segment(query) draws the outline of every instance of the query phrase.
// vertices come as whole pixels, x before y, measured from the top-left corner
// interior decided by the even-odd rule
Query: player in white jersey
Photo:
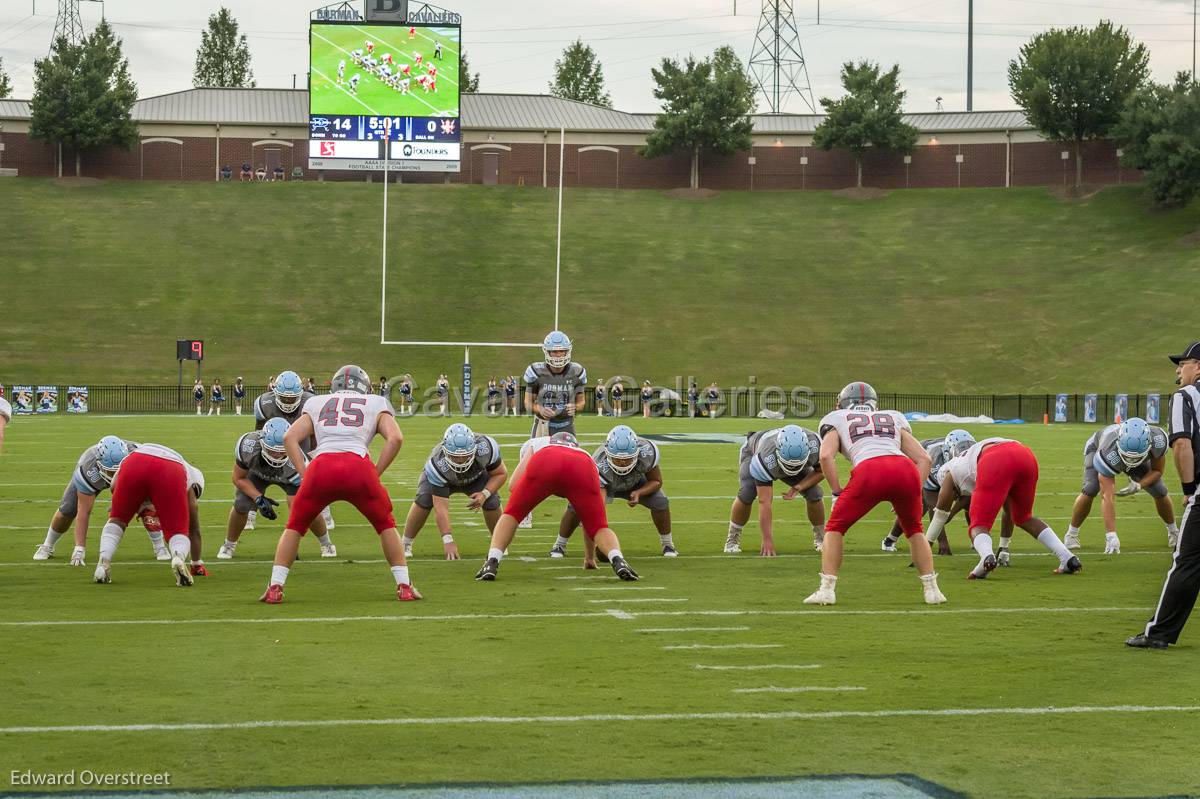
[[[949,517],[950,508],[961,495],[970,495],[969,518],[969,536],[981,560],[968,575],[968,579],[985,579],[1000,563],[992,549],[991,529],[1002,508],[1014,522],[1059,558],[1059,567],[1055,572],[1071,574],[1081,571],[1082,565],[1047,524],[1032,513],[1038,478],[1038,462],[1030,449],[1017,441],[993,437],[978,442],[964,454],[948,462],[939,473],[941,484],[937,506],[927,535],[928,539],[937,539]],[[1006,555],[1010,539],[1001,536],[1002,554]]]
[[[351,59],[356,65],[361,64],[364,54],[362,49],[356,49],[350,52]]]
[[[11,420],[13,412],[11,404],[2,396],[0,396],[0,451],[2,451],[5,431],[7,425]]]
[[[343,59],[339,61],[336,84],[342,84],[345,82],[344,80],[346,65],[346,61]]]
[[[399,80],[397,84],[397,89],[403,94],[407,94],[410,92],[411,80],[408,78],[404,78]]]
[[[357,73],[350,77],[349,84],[349,92],[352,94],[356,94],[358,85],[361,79],[361,75]]]
[[[911,556],[922,581],[924,600],[927,604],[939,604],[946,601],[937,584],[929,543],[921,536],[923,512],[921,486],[930,468],[930,457],[914,436],[905,417],[895,410],[879,411],[875,390],[866,383],[856,382],[846,386],[839,395],[838,409],[826,415],[820,422],[820,466],[835,499],[825,530],[819,589],[803,601],[807,604],[835,604],[835,590],[842,559],[844,536],[851,526],[881,502],[890,502],[910,545]],[[851,476],[843,492],[834,457],[839,451],[852,463]]]
[[[309,398],[301,415],[284,436],[284,445],[293,466],[302,477],[300,488],[291,505],[288,522],[278,543],[270,582],[260,601],[275,605],[283,600],[283,587],[298,553],[299,542],[321,510],[335,501],[345,501],[355,506],[374,527],[395,580],[397,600],[410,601],[422,598],[410,581],[402,541],[393,516],[391,500],[380,479],[400,450],[403,439],[388,398],[374,393],[367,372],[350,364],[338,370],[331,381],[331,395]],[[369,445],[377,434],[386,440],[377,462],[370,461]],[[314,434],[317,442],[309,464],[300,445]]]

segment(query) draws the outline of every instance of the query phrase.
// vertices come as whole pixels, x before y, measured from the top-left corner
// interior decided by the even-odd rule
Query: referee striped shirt
[[[1196,464],[1200,465],[1200,389],[1195,385],[1181,387],[1172,395],[1170,409],[1169,441],[1173,444],[1177,440],[1185,438],[1190,440]]]

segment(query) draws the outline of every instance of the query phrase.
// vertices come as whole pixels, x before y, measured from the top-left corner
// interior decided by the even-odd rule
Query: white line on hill
[[[744,665],[718,665],[694,664],[694,669],[699,670],[731,671],[738,670],[807,670],[820,668],[820,664],[766,664]]]
[[[725,627],[675,627],[641,628],[634,632],[643,633],[676,633],[699,632],[742,632],[749,631],[751,628],[747,626],[729,626]]]
[[[866,687],[856,686],[842,686],[830,687],[808,686],[790,687],[767,686],[751,688],[736,688],[731,690],[734,694],[763,693],[801,693],[824,692],[841,692],[864,691]]]
[[[784,644],[766,644],[737,643],[733,644],[698,644],[676,645],[666,645],[661,648],[665,650],[702,650],[747,649],[761,649],[782,648]]]
[[[689,598],[664,598],[657,597],[653,598],[616,598],[594,599],[588,601],[594,604],[623,603],[680,603],[689,601]]]

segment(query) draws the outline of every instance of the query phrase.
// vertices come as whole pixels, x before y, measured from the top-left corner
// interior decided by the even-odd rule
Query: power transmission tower
[[[817,111],[793,13],[792,0],[762,0],[762,10],[750,61],[750,69],[760,92],[766,100],[770,113],[782,113],[790,95],[796,94],[812,114]]]
[[[80,14],[79,0],[58,0],[58,11],[52,41],[56,42],[61,37],[65,37],[70,44],[79,44],[84,37],[84,32]]]

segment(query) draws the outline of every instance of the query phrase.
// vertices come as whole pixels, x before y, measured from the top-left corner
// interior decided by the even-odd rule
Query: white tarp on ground
[[[983,415],[978,416],[964,417],[951,414],[931,414],[929,415],[918,413],[905,414],[909,421],[915,421],[958,424],[994,424],[995,420],[991,417]]]

